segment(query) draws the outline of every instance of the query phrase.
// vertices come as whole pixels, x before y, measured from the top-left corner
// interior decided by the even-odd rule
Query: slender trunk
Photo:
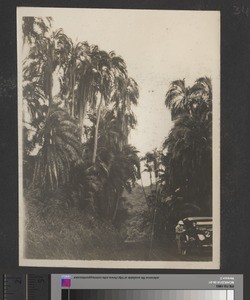
[[[141,186],[146,202],[148,206],[147,196],[144,188],[144,187],[142,179],[142,176],[141,179]]]
[[[87,109],[87,103],[84,103],[84,105],[82,113],[82,117],[80,121],[80,132],[81,142],[84,143],[84,139],[83,135],[84,131],[84,122]]]
[[[53,55],[51,48],[50,51],[48,58],[48,68],[49,84],[49,91],[48,89],[49,98],[50,106],[52,103],[52,99],[53,99],[52,95],[53,81],[53,72],[55,69],[53,71],[52,63],[53,65],[53,57],[52,59]]]
[[[64,95],[66,96],[62,96],[62,99],[64,100],[64,104],[67,112],[70,116],[70,108],[68,99],[68,95]]]
[[[120,198],[121,194],[118,190],[117,194],[115,208],[113,215],[112,221],[114,225],[116,218],[120,202]]]
[[[82,98],[79,104],[79,120],[80,136],[81,142],[83,142],[83,127],[84,113],[86,105],[85,102],[85,89],[86,88],[82,87]]]
[[[148,257],[150,260],[151,251],[152,253],[153,243],[155,232],[155,227],[156,217],[158,205],[159,193],[158,188],[157,190],[157,185],[156,188],[156,198],[154,212],[153,218],[152,231],[151,233],[150,244]]]
[[[80,134],[81,142],[84,143],[83,132],[84,134],[84,123],[85,117],[87,110],[87,105],[89,101],[89,94],[90,90],[89,86],[89,82],[84,82],[86,83],[81,85],[81,90],[82,98],[80,104],[79,121],[80,130]]]
[[[80,93],[81,97],[79,105],[79,123],[80,133],[80,137],[82,144],[84,141],[83,134],[84,122],[87,109],[88,95],[88,89],[87,84],[85,81],[83,84],[83,78],[82,81],[80,85]]]
[[[75,68],[74,70],[73,78],[72,89],[72,106],[71,115],[74,119],[74,113],[75,99],[75,94],[74,90],[75,86]]]
[[[158,168],[159,167],[156,159],[155,157],[153,162],[154,164],[155,181],[157,181],[158,177],[158,171],[159,173]]]
[[[149,259],[152,251],[153,245],[154,234],[155,226],[156,215],[157,209],[156,206],[154,210],[153,221],[151,234],[150,241],[149,252],[148,257]]]
[[[99,122],[100,122],[101,109],[103,100],[103,95],[101,95],[101,97],[97,112],[97,118],[95,130],[94,143],[93,155],[92,159],[92,163],[95,164],[96,160],[97,151],[98,137]]]
[[[153,187],[152,179],[152,175],[151,171],[149,172],[150,176],[150,188],[152,192],[152,185]]]
[[[49,116],[53,102],[52,87],[53,89],[53,73],[52,60],[52,56],[51,49],[49,49],[48,61],[45,67],[44,74],[44,79],[48,78],[47,79],[46,87],[49,103],[48,111],[47,113],[47,117]]]
[[[53,75],[52,70],[51,71],[51,73],[49,73],[49,92],[48,90],[49,103],[47,115],[47,118],[50,114],[50,113],[53,103],[52,89],[53,83]],[[53,69],[51,68],[50,69]]]

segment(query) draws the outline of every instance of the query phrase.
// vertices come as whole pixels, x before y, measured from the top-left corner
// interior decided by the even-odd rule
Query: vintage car
[[[196,250],[198,251],[202,251],[202,249],[211,249],[212,247],[212,217],[189,217],[182,220],[184,224],[185,231],[182,235],[181,241],[181,255],[186,255],[189,251],[189,253]]]

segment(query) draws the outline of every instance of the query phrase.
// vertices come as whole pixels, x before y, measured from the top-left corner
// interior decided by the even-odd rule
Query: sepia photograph
[[[147,268],[218,269],[220,265],[220,15],[218,11],[56,8],[18,7],[17,12],[18,98],[19,219],[19,266],[101,268]]]

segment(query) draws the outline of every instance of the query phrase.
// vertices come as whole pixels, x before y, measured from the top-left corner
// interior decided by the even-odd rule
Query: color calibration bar
[[[91,300],[234,300],[234,290],[82,290],[62,290],[62,300],[80,300],[84,299]]]

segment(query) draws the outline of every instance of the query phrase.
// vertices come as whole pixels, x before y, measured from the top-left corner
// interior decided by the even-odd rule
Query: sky
[[[22,14],[26,16],[51,16],[54,21],[54,28],[63,28],[64,32],[75,42],[80,41],[86,41],[90,44],[96,44],[105,51],[115,51],[117,55],[121,55],[126,62],[129,75],[135,79],[139,86],[140,94],[138,105],[135,109],[138,123],[137,127],[131,134],[129,140],[143,155],[155,148],[160,148],[164,139],[173,125],[171,121],[170,112],[164,105],[165,96],[171,82],[178,79],[185,79],[187,85],[192,85],[197,78],[208,75],[212,80],[214,96],[217,92],[217,101],[219,101],[220,61],[220,17],[219,12],[205,11],[129,10],[105,9],[60,9],[24,8]]]
[[[102,49],[109,51],[113,50],[126,61],[129,75],[137,81],[140,91],[139,105],[135,110],[138,122],[136,130],[130,134],[130,142],[138,148],[142,154],[162,145],[162,142],[167,135],[172,126],[170,113],[165,106],[164,101],[166,93],[172,80],[185,78],[187,84],[192,85],[196,79],[202,76],[208,76],[215,80],[213,75],[218,71],[219,63],[218,57],[219,49],[218,28],[219,30],[219,12],[154,11],[150,10],[106,10],[86,9],[84,10],[75,10],[66,14],[62,12],[53,16],[55,27],[61,28],[75,41],[87,41],[91,44],[97,44]]]

